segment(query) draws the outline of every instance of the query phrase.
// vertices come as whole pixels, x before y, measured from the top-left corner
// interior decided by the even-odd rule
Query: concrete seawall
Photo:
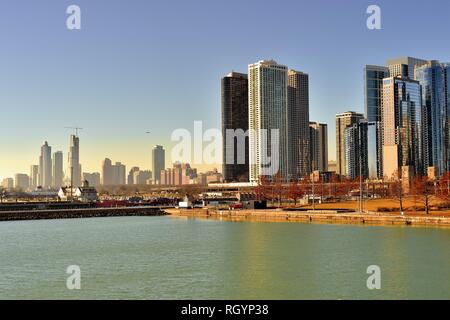
[[[49,219],[66,219],[83,218],[125,216],[155,216],[166,215],[162,207],[156,207],[142,206],[140,207],[125,207],[103,208],[94,208],[51,210],[33,210],[0,212],[0,221],[30,220]]]
[[[167,213],[172,215],[198,217],[206,217],[228,219],[233,221],[240,220],[245,220],[273,222],[307,222],[351,224],[389,225],[410,225],[450,227],[450,217],[422,216],[411,216],[391,215],[375,213],[338,213],[335,211],[313,211],[302,212],[275,210],[220,210],[196,209],[189,210],[183,209],[165,209]]]

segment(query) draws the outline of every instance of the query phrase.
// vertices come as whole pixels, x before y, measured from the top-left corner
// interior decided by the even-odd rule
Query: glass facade
[[[399,166],[412,166],[415,174],[425,174],[424,159],[426,155],[426,147],[423,143],[424,131],[423,110],[421,100],[421,86],[417,81],[401,78],[396,78],[394,86],[395,94],[395,107],[396,139],[399,146]]]
[[[428,151],[425,163],[427,167],[434,167],[436,176],[441,176],[444,172],[449,170],[449,132],[448,128],[449,114],[449,87],[448,76],[450,69],[450,64],[441,64],[435,61],[432,61],[426,65],[416,69],[416,78],[420,83],[422,87],[422,100],[426,122],[425,128],[427,132],[424,144]]]

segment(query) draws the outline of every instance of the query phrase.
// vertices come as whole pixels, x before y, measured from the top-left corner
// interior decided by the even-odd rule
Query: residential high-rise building
[[[425,168],[432,167],[435,175],[439,177],[445,172],[450,170],[450,131],[449,127],[450,121],[450,64],[443,64],[436,61],[431,61],[420,67],[416,68],[416,79],[420,84],[422,88],[422,102],[425,114],[427,134],[424,135],[428,153],[424,161]]]
[[[320,123],[314,122],[309,122],[310,147],[310,151],[311,171],[317,171],[324,172],[328,171],[328,133],[327,124]]]
[[[405,78],[405,77],[414,80],[415,78],[415,69],[427,63],[427,60],[420,59],[411,57],[402,57],[398,58],[390,59],[386,63],[389,69],[389,77],[395,77],[399,76]]]
[[[63,153],[60,151],[56,151],[58,152],[53,153],[53,166],[52,164],[53,170],[53,177],[52,186],[57,189],[58,189],[63,186],[64,173],[63,168]]]
[[[125,185],[126,183],[126,166],[124,165],[120,162],[116,162],[114,166],[113,164],[113,184],[116,185]]]
[[[288,70],[288,111],[287,116],[288,120],[287,139],[287,146],[289,157],[288,161],[289,165],[289,178],[297,180],[306,176],[311,172],[310,158],[309,109],[309,76],[305,73],[293,70]]]
[[[424,158],[427,154],[427,146],[423,142],[424,130],[423,112],[421,94],[421,87],[418,81],[403,77],[391,77],[383,80],[382,116],[383,132],[382,140],[383,146],[383,176],[388,179],[395,178],[402,172],[411,172],[414,174],[424,174]]]
[[[148,184],[151,180],[152,176],[152,172],[149,170],[141,170],[143,171],[138,170],[133,173],[133,184],[136,185],[144,185]]]
[[[70,135],[69,143],[68,164],[66,178],[73,187],[77,187],[81,186],[81,174],[79,156],[79,137],[75,135]]]
[[[15,175],[14,184],[14,188],[17,190],[23,190],[23,191],[27,190],[30,186],[30,177],[26,174],[20,174],[20,173]]]
[[[258,181],[261,176],[273,176],[280,172],[286,179],[288,175],[287,118],[287,84],[288,80],[287,71],[287,67],[279,64],[272,60],[263,60],[253,64],[248,66],[249,87],[249,161],[250,181]]]
[[[345,129],[349,126],[359,123],[360,120],[364,118],[363,114],[358,113],[350,111],[336,115],[336,174],[340,175],[345,176],[347,175],[346,152],[347,148],[345,142]]]
[[[366,179],[368,178],[367,145],[367,130],[368,126],[366,121],[361,121],[361,122],[353,124],[345,128],[346,168],[346,176],[351,179],[355,179],[359,177]]]
[[[223,159],[223,171],[225,182],[242,181],[248,181],[249,177],[249,152],[248,129],[249,125],[248,102],[248,78],[247,74],[232,72],[221,79],[222,115]]]
[[[370,122],[381,122],[381,104],[383,83],[383,79],[389,77],[389,68],[382,66],[366,65],[364,70],[365,100],[365,118]]]
[[[37,188],[39,185],[39,165],[31,165],[30,170],[30,187],[33,189]]]
[[[106,186],[115,184],[114,183],[114,179],[112,162],[109,158],[105,158],[103,161],[102,166],[102,176],[101,174],[102,180],[102,185]]]
[[[43,188],[50,188],[52,185],[52,162],[51,147],[49,146],[47,141],[45,141],[41,148],[41,151],[39,167],[39,185]]]
[[[382,145],[381,141],[382,137],[381,114],[381,106],[383,83],[383,79],[389,77],[389,68],[381,66],[367,65],[366,64],[364,72],[365,96],[365,117],[372,125],[368,128],[371,142],[369,145],[370,150],[369,151],[370,156],[369,175],[371,179],[376,178],[371,175],[375,172],[370,169],[376,169],[377,178],[382,178]],[[376,157],[372,158],[374,151]],[[373,132],[377,136],[372,137]],[[377,167],[373,167],[374,164]]]
[[[164,146],[156,145],[152,150],[152,159],[153,163],[152,170],[155,176],[154,179],[154,183],[156,184],[160,184],[160,177],[161,169],[162,171],[165,167],[165,151],[163,147]]]
[[[380,127],[382,122],[375,121],[373,122],[367,122],[367,170],[368,170],[366,178],[373,180],[377,180],[383,178],[382,171],[382,152],[379,151],[382,150],[382,146],[381,142],[382,138]]]

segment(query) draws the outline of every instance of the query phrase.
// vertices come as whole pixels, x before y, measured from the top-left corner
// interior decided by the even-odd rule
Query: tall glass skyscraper
[[[361,176],[366,180],[369,176],[367,146],[368,139],[367,135],[368,131],[368,125],[367,121],[363,120],[358,123],[355,123],[349,126],[345,130],[345,143],[346,171],[347,178],[354,179]]]
[[[424,126],[421,89],[419,82],[403,77],[391,77],[383,80],[382,118],[383,128],[383,173],[386,178],[392,178],[395,172],[399,172],[405,167],[410,167],[414,174],[425,174],[424,159],[427,152],[426,147],[423,143],[424,131]]]
[[[222,107],[222,126],[223,148],[223,175],[225,182],[242,181],[248,181],[249,177],[249,164],[248,137],[244,135],[239,135],[248,131],[249,124],[248,121],[248,78],[246,74],[232,72],[221,79]],[[231,138],[230,132],[235,132]]]
[[[370,156],[369,175],[371,179],[382,178],[383,175],[382,170],[382,145],[381,141],[382,137],[381,114],[381,106],[383,83],[383,79],[389,77],[389,68],[381,66],[366,65],[364,71],[365,95],[365,117],[372,124],[369,129],[371,142],[368,145],[368,152]],[[376,158],[372,158],[374,154]],[[372,175],[376,172],[376,176]]]
[[[450,86],[449,82],[450,68],[450,64],[442,64],[437,61],[429,61],[427,64],[416,69],[416,78],[422,86],[422,101],[425,113],[426,121],[427,138],[424,142],[426,145],[428,152],[427,156],[425,160],[425,165],[434,169],[434,173],[439,176],[450,169],[449,162],[449,139],[450,101],[449,91]]]

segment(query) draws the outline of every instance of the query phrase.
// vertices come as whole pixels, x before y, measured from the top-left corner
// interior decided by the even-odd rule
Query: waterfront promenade
[[[292,211],[277,209],[255,210],[222,210],[200,209],[178,209],[170,208],[163,210],[168,214],[176,216],[182,216],[226,219],[234,221],[245,220],[268,222],[301,222],[332,223],[347,224],[392,225],[409,225],[450,227],[450,216],[445,216],[406,215],[372,212],[365,213],[351,212],[340,212],[333,210],[320,210]]]

